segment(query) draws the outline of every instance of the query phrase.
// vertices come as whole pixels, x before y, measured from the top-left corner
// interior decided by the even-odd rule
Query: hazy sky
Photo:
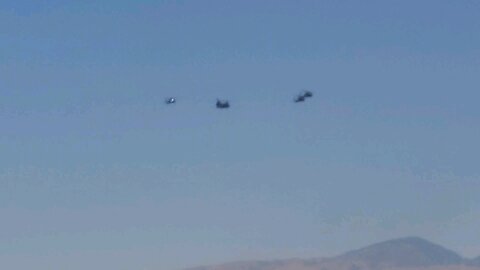
[[[469,256],[480,255],[480,168],[479,164],[480,142],[480,1],[473,0],[217,1],[116,1],[0,0],[0,268],[9,270],[96,269],[132,270],[177,269],[189,266],[241,259],[326,256],[381,240],[408,235],[422,236]],[[316,96],[304,104],[293,104],[293,96],[304,88],[313,90]],[[215,110],[216,97],[231,99],[231,110]],[[176,96],[179,102],[171,107],[162,103],[166,96]]]

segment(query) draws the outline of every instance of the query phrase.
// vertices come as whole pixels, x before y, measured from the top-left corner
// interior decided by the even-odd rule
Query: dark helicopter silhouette
[[[307,90],[303,92],[303,96],[306,98],[308,98],[313,97],[313,93],[310,91]]]
[[[225,109],[230,107],[230,106],[229,102],[225,100],[221,100],[217,99],[216,106],[216,108],[221,109]]]
[[[304,102],[305,100],[305,96],[301,95],[297,95],[299,96],[295,97],[294,102],[296,103],[300,102]]]
[[[303,91],[302,93],[295,97],[294,102],[296,103],[300,102],[304,102],[307,98],[309,98],[313,97],[313,93],[311,91],[305,90],[307,91]]]
[[[176,103],[176,98],[172,97],[168,98],[165,100],[166,105],[167,104],[172,104]]]

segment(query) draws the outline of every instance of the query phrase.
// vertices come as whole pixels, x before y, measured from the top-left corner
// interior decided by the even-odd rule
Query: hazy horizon
[[[0,0],[0,189],[0,268],[12,270],[21,269],[172,269],[246,259],[328,256],[387,239],[413,235],[423,237],[469,257],[480,256],[480,169],[478,165],[480,101],[480,2],[467,0],[270,1],[116,1]],[[299,105],[291,101],[303,89],[314,91],[314,97]],[[232,106],[227,110],[215,110],[215,99],[229,99]],[[177,104],[166,106],[165,97],[176,96]]]

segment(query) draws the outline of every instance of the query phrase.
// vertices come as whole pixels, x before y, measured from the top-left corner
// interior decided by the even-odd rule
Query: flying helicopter
[[[172,97],[168,97],[170,98],[165,99],[165,103],[168,104],[172,104],[176,103],[176,98]]]
[[[305,100],[305,96],[303,95],[299,95],[295,97],[294,101],[295,103],[304,102]]]
[[[217,99],[216,106],[216,108],[221,109],[225,109],[230,107],[230,105],[228,101],[226,100],[221,100]]]
[[[304,102],[307,98],[309,98],[313,97],[313,93],[310,91],[306,90],[304,91],[300,94],[295,97],[294,102],[296,103],[300,102]]]
[[[306,90],[303,92],[303,96],[306,98],[308,98],[313,97],[313,93],[310,91],[308,90]]]

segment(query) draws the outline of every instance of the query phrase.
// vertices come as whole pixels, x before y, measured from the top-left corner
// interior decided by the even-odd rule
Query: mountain
[[[250,261],[229,263],[215,266],[208,266],[186,269],[187,270],[385,270],[400,270],[404,269],[415,270],[480,270],[480,257],[472,260],[466,260],[456,253],[441,246],[418,237],[406,237],[377,243],[366,247],[351,251],[335,257],[329,258],[296,259],[292,259],[269,261]]]
[[[379,266],[386,267],[423,267],[428,266],[451,265],[462,263],[464,259],[456,253],[419,237],[407,237],[383,242],[375,244],[356,250],[348,252],[335,258],[337,260],[352,262],[362,262],[374,269]]]

